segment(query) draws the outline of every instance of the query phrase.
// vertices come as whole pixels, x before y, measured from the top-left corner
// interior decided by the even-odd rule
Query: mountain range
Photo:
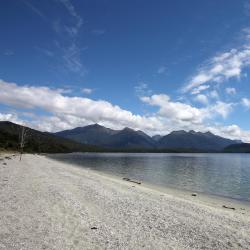
[[[89,144],[111,149],[146,149],[150,150],[173,149],[186,150],[190,149],[198,151],[220,151],[229,146],[229,145],[241,143],[240,141],[231,140],[215,135],[210,132],[203,133],[201,132],[196,132],[192,130],[188,132],[182,130],[180,131],[174,131],[169,134],[164,136],[156,135],[152,137],[139,130],[134,130],[129,128],[125,128],[121,130],[113,130],[97,124],[76,128],[55,133],[58,136],[76,141],[80,143]]]
[[[180,131],[174,131],[167,135],[163,136],[160,135],[150,136],[139,130],[134,130],[130,128],[125,128],[121,130],[113,130],[97,124],[81,127],[54,133],[43,132],[26,127],[27,135],[24,152],[51,153],[87,152],[226,152],[230,153],[235,152],[250,152],[250,144],[224,138],[213,134],[209,132],[204,133],[192,131],[187,132],[182,130]],[[17,124],[5,121],[0,121],[0,149],[11,150],[18,150],[19,146],[19,139],[20,133],[23,127]]]
[[[97,147],[76,142],[72,140],[63,138],[49,133],[43,132],[38,131],[27,127],[24,127],[26,131],[26,135],[24,151],[26,152],[47,153],[62,153],[94,151],[94,152],[102,150]],[[23,126],[11,122],[5,121],[0,121],[0,149],[9,150],[15,151],[19,149],[19,139]]]

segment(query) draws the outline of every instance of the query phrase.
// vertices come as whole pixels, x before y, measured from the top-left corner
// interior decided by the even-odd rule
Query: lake
[[[61,154],[53,155],[54,158],[76,164],[82,167],[121,177],[126,177],[138,180],[150,184],[164,187],[168,187],[187,190],[197,192],[202,192],[208,194],[218,195],[241,200],[250,201],[250,154],[192,154],[187,153],[183,154],[163,153],[99,153],[73,153],[71,154]]]

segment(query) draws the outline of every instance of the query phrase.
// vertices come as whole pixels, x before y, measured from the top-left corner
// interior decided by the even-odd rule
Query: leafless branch
[[[19,139],[20,153],[20,160],[21,162],[23,152],[25,145],[27,142],[28,128],[23,126],[21,126],[19,135]]]

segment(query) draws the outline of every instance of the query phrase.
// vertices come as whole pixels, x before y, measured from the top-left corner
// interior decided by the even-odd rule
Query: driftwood
[[[233,207],[231,207],[224,205],[221,207],[228,209],[235,210],[235,208]]]
[[[129,178],[123,178],[123,180],[130,182],[135,183],[140,185],[141,183],[141,182],[134,180],[133,180]]]

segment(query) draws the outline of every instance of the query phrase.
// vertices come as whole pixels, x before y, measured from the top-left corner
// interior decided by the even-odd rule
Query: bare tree
[[[19,135],[19,139],[20,153],[20,161],[21,161],[24,148],[27,141],[27,136],[28,128],[23,126],[21,126]]]

